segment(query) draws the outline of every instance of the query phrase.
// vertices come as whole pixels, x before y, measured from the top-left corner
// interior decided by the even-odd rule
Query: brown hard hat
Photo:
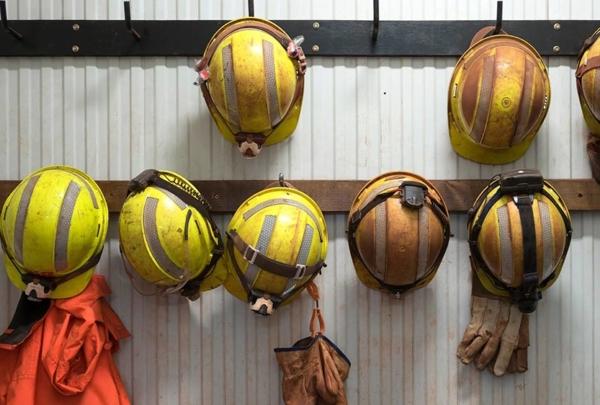
[[[398,294],[424,286],[432,279],[440,263],[447,246],[449,238],[448,210],[439,192],[425,179],[415,174],[403,172],[394,172],[382,175],[370,181],[359,193],[355,199],[350,212],[348,224],[348,238],[352,257],[358,277],[368,287]]]

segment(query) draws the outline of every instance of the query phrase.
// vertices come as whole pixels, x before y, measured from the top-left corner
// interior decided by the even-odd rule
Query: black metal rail
[[[127,19],[126,21],[112,20],[15,20],[6,22],[8,29],[0,30],[0,56],[200,56],[210,37],[226,21],[214,20],[186,21],[148,21]],[[464,52],[476,31],[484,26],[495,26],[497,21],[380,21],[375,29],[373,21],[314,20],[285,20],[276,22],[292,36],[304,35],[305,41],[303,47],[307,54],[313,56],[353,56],[376,57],[409,56],[419,57],[434,56],[459,56]],[[600,20],[536,21],[502,21],[502,29],[510,33],[524,38],[537,48],[542,55],[576,56],[584,40],[600,26]]]

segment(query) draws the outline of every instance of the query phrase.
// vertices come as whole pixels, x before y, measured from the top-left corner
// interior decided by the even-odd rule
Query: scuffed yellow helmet
[[[229,273],[224,285],[228,291],[239,299],[249,302],[252,310],[263,315],[270,315],[275,307],[291,302],[322,269],[326,255],[328,240],[326,224],[321,210],[311,198],[297,189],[289,187],[272,187],[258,192],[245,201],[238,209],[231,220],[228,227],[225,260]]]
[[[223,253],[223,245],[219,231],[210,214],[208,204],[198,190],[187,180],[178,174],[168,171],[146,170],[131,181],[128,196],[122,208],[119,220],[120,247],[126,270],[131,275],[134,287],[143,294],[178,292],[192,300],[198,298],[201,291],[209,290],[221,285],[227,272],[214,266]]]
[[[463,157],[479,163],[492,164],[505,164],[520,158],[526,151],[534,139],[547,114],[550,101],[550,88],[548,72],[538,52],[527,42],[521,38],[505,34],[485,36],[485,28],[476,35],[470,48],[462,55],[456,66],[449,86],[448,103],[449,130],[451,143],[456,152]]]
[[[576,74],[577,89],[582,110],[585,121],[591,133],[597,137],[600,137],[600,40],[600,28],[591,37],[586,40],[584,45],[580,52]]]
[[[22,180],[8,197],[3,206],[0,234],[4,252],[4,262],[9,279],[18,288],[22,290],[32,299],[50,298],[55,299],[69,298],[78,294],[88,285],[102,252],[108,227],[108,208],[102,192],[93,179],[83,172],[69,166],[50,166],[35,171]]]
[[[558,278],[568,250],[572,233],[570,215],[567,207],[551,184],[545,181],[540,173],[534,170],[518,170],[495,176],[491,182],[482,192],[469,212],[468,233],[473,269],[484,288],[494,295],[509,297],[517,304],[522,312],[533,312],[541,295],[541,291],[549,287]]]
[[[243,18],[226,23],[217,31],[209,42],[202,58],[197,65],[202,92],[210,112],[219,130],[228,141],[238,145],[241,153],[247,157],[255,157],[260,151],[263,145],[270,145],[281,142],[290,136],[296,127],[300,112],[302,102],[306,62],[301,46],[302,36],[293,40],[278,26],[270,21],[253,18]]]

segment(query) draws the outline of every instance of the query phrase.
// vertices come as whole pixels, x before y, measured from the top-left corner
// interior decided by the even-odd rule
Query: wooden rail
[[[311,196],[320,206],[324,213],[344,213],[348,211],[354,198],[365,182],[361,180],[291,180],[294,186]],[[194,183],[207,199],[215,213],[233,213],[245,199],[273,182],[269,180],[232,180],[224,181],[214,180],[212,181],[194,181]],[[563,179],[559,180],[550,180],[572,211],[600,211],[600,185],[590,179]],[[489,181],[483,180],[432,180],[434,184],[443,196],[450,211],[455,212],[467,212],[476,197]],[[107,200],[110,213],[119,213],[126,196],[127,181],[98,181]],[[0,205],[14,188],[19,181],[0,181]]]

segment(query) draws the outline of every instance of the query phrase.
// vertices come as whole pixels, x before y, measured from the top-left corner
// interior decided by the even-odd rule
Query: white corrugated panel
[[[447,139],[446,88],[455,62],[453,58],[421,59],[311,58],[303,112],[293,140],[267,149],[257,160],[247,161],[217,134],[196,86],[192,58],[5,58],[0,60],[0,178],[17,179],[44,164],[65,163],[84,169],[97,179],[128,179],[148,167],[173,169],[193,179],[275,179],[280,171],[292,179],[367,179],[387,170],[410,170],[434,179],[488,178],[501,169],[477,164],[456,157]],[[600,404],[600,347],[600,307],[594,296],[600,289],[600,233],[600,214],[574,214],[574,241],[562,275],[531,318],[530,370],[524,375],[496,378],[459,364],[454,353],[469,317],[469,279],[465,216],[452,215],[453,237],[437,277],[431,285],[398,301],[366,289],[356,280],[345,242],[345,217],[327,216],[331,242],[327,268],[320,281],[328,333],[354,362],[346,388],[351,404],[461,404],[465,403],[526,404]],[[267,319],[255,316],[222,289],[205,294],[194,304],[178,298],[147,298],[135,294],[121,268],[118,252],[116,218],[112,218],[107,249],[99,268],[108,278],[113,291],[111,303],[133,334],[117,354],[118,365],[135,404],[280,404],[280,376],[272,348],[289,345],[306,334],[311,304],[306,296]],[[550,113],[536,141],[523,159],[506,167],[540,168],[550,179],[590,177],[584,146],[585,132],[574,84],[574,59],[549,58],[553,94]],[[381,19],[494,19],[495,1],[407,1],[381,0]],[[22,0],[8,2],[9,18],[122,19],[122,1]],[[256,1],[256,15],[277,19],[370,19],[371,1]],[[226,19],[244,15],[246,1],[132,1],[133,19]],[[591,0],[504,1],[506,19],[600,19],[600,7]],[[0,279],[0,327],[7,325],[19,295],[3,275]]]

